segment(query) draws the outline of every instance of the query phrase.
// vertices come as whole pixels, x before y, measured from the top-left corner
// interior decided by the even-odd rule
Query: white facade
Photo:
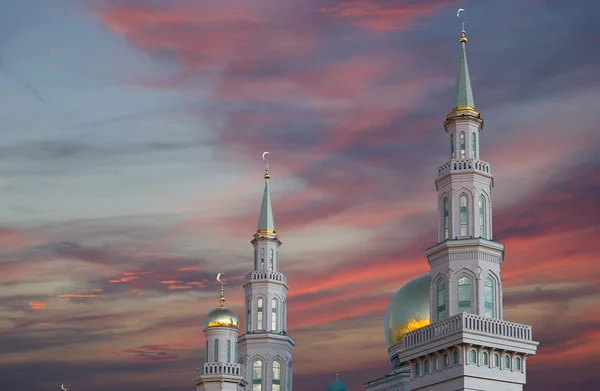
[[[238,349],[237,345],[238,331],[236,328],[228,327],[211,327],[204,330],[206,341],[205,360],[203,365],[197,368],[196,376],[193,380],[196,385],[198,391],[239,391],[244,390],[246,383],[244,366],[238,363]]]

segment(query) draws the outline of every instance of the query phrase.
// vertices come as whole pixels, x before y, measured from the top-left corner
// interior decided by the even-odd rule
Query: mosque
[[[536,353],[538,343],[532,340],[532,326],[505,321],[503,316],[501,267],[504,257],[504,246],[493,240],[491,191],[494,184],[491,165],[480,157],[479,136],[483,128],[483,119],[475,107],[465,52],[466,38],[463,24],[460,39],[460,57],[453,108],[444,121],[444,127],[449,139],[449,160],[439,167],[435,183],[437,191],[438,242],[425,251],[430,267],[429,272],[406,283],[393,297],[385,315],[384,328],[392,370],[379,378],[363,383],[366,391],[476,391],[521,391],[526,381],[526,358]],[[207,314],[204,323],[206,350],[204,364],[198,367],[194,381],[198,391],[292,391],[294,338],[287,334],[286,277],[280,270],[278,251],[282,243],[275,229],[269,189],[269,171],[267,162],[264,191],[257,230],[251,242],[254,248],[254,268],[244,278],[246,322],[241,331],[238,317],[226,307],[222,284],[219,306]],[[343,382],[336,378],[325,391],[349,391]]]

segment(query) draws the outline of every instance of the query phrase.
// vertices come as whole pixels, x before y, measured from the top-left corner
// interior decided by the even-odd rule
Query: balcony
[[[258,271],[249,272],[245,277],[244,285],[253,282],[279,282],[283,284],[287,285],[287,279],[283,273],[271,271],[265,272]]]
[[[488,336],[508,338],[517,340],[532,341],[532,327],[520,324],[463,312],[453,316],[445,320],[421,328],[410,332],[405,335],[402,342],[404,349],[409,349],[422,344],[431,342],[459,332],[471,332],[480,333]]]
[[[197,378],[198,378],[204,375],[211,375],[215,376],[219,375],[238,376],[245,378],[245,366],[240,364],[230,363],[206,363],[202,366],[198,366],[197,369]]]
[[[475,171],[487,174],[491,174],[491,168],[489,164],[476,159],[457,160],[453,160],[443,165],[438,168],[438,177],[441,177],[453,171]]]

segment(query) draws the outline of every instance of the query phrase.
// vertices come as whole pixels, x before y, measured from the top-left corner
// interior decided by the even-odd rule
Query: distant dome
[[[430,282],[431,278],[429,272],[408,282],[394,295],[389,305],[385,315],[385,335],[387,343],[390,346],[401,341],[404,335],[409,332],[430,324]]]
[[[338,379],[336,379],[336,380],[329,384],[326,390],[327,391],[348,391],[348,389],[346,385]]]
[[[239,327],[239,320],[235,313],[226,307],[222,304],[207,314],[204,320],[204,328],[221,327],[228,327],[238,329]]]

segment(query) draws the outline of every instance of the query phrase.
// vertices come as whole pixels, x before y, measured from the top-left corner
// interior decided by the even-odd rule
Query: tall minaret
[[[224,287],[220,277],[223,273],[218,273],[217,280],[221,285],[221,293],[218,306],[206,315],[204,322],[204,331],[206,340],[205,361],[203,366],[197,368],[197,374],[193,381],[197,387],[197,391],[242,391],[247,383],[243,365],[238,363],[238,352],[237,345],[239,321],[237,316],[229,309],[225,305]]]
[[[286,333],[287,304],[286,295],[288,287],[285,275],[279,271],[279,263],[278,250],[282,243],[275,230],[270,194],[269,182],[270,178],[268,163],[265,157],[270,153],[264,152],[263,159],[266,163],[264,192],[257,230],[251,242],[254,248],[254,270],[246,275],[244,284],[245,294],[245,332],[239,338],[240,363],[245,364],[247,371],[247,381],[252,391],[292,391],[292,349],[296,342]]]
[[[461,47],[459,66],[455,89],[454,107],[447,117],[443,127],[449,136],[449,160],[438,169],[438,176],[435,182],[438,194],[438,245],[428,250],[427,255],[431,268],[431,322],[442,320],[461,312],[468,312],[488,317],[502,319],[503,315],[500,267],[503,260],[504,246],[492,240],[492,199],[493,177],[490,164],[480,159],[484,156],[479,147],[479,137],[483,127],[483,120],[476,110],[471,86],[465,48],[467,41],[463,22],[459,42]]]

